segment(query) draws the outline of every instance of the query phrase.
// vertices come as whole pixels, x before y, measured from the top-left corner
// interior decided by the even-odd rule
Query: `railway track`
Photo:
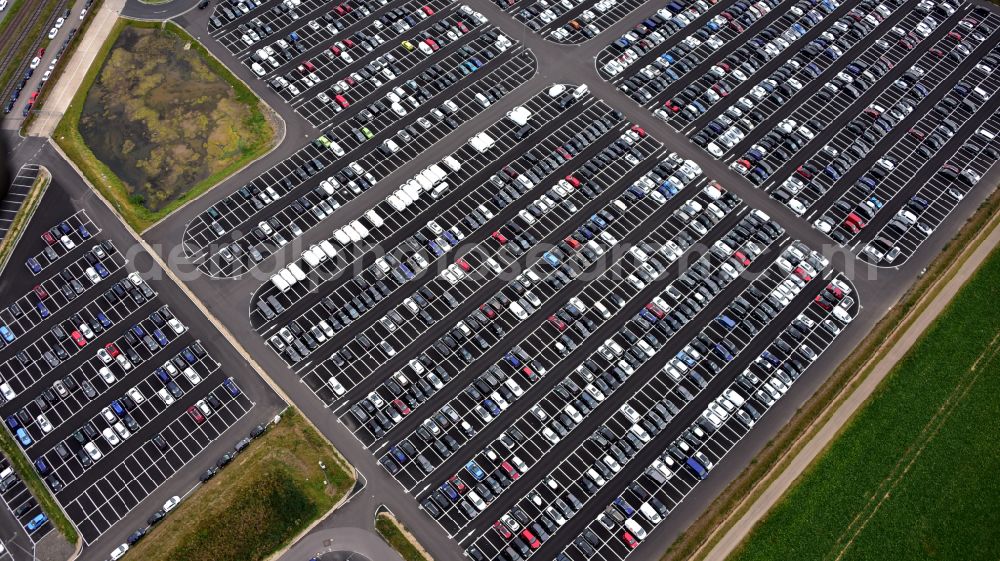
[[[32,39],[25,34],[37,23],[49,2],[34,2],[27,0],[28,6],[12,15],[14,19],[7,27],[4,33],[0,38],[0,69],[7,68],[12,64],[16,64],[14,60],[24,42]],[[6,105],[15,86],[21,79],[30,62],[30,57],[25,57],[7,83],[1,84],[0,104]],[[32,46],[27,52],[33,54],[45,37],[47,29],[43,28],[42,32],[33,38]],[[53,21],[66,7],[68,0],[61,0],[48,18]]]

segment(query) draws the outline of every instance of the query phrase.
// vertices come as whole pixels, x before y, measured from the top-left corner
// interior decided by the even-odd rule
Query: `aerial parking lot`
[[[1000,16],[992,6],[954,0],[469,0],[223,0],[174,18],[268,104],[284,136],[279,147],[142,233],[141,245],[60,166],[53,173],[59,204],[41,205],[0,280],[0,411],[10,434],[90,548],[120,555],[235,455],[290,400],[363,476],[364,485],[439,559],[585,561],[659,558],[664,548],[761,449],[901,296],[996,183],[1000,128]],[[0,493],[30,542],[53,531],[22,481],[0,475]]]
[[[632,31],[603,49],[596,62],[602,76],[715,157],[723,161],[841,245],[861,252],[862,259],[879,266],[897,266],[907,260],[998,159],[996,107],[992,99],[999,85],[997,35],[1000,17],[986,8],[959,2],[846,2],[805,0],[793,4],[767,0],[747,8],[737,5],[720,8],[701,2],[669,19],[666,33]],[[669,5],[658,13],[666,18],[677,10]]]
[[[0,349],[0,371],[4,424],[39,476],[79,531],[86,545],[94,543],[113,528],[120,541],[153,523],[147,521],[163,501],[149,505],[148,498],[184,494],[199,481],[192,464],[214,463],[217,455],[247,435],[241,433],[273,414],[276,398],[233,357],[239,357],[187,302],[178,298],[177,288],[147,269],[151,264],[148,256],[136,251],[120,224],[103,206],[70,207],[64,178],[56,176],[41,208],[29,225],[5,269],[21,273],[5,276],[0,325],[4,345]],[[0,493],[32,542],[36,543],[53,528],[17,474],[5,470],[0,481]],[[117,524],[144,504],[129,528]]]

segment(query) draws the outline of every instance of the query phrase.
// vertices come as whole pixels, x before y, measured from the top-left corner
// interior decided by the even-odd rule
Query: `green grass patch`
[[[999,515],[995,505],[1000,504],[1000,483],[994,475],[1000,470],[1000,456],[995,451],[1000,432],[995,395],[1000,394],[1000,315],[993,312],[1000,279],[1000,252],[995,250],[908,353],[901,359],[865,405],[824,452],[754,530],[730,559],[741,561],[784,559],[931,559],[994,560],[1000,548]]]
[[[278,424],[274,425],[214,478],[186,498],[180,506],[129,552],[129,557],[146,561],[256,561],[264,559],[287,544],[315,520],[327,512],[353,488],[354,480],[351,470],[344,465],[339,455],[295,409],[288,409]],[[319,462],[326,464],[326,471],[319,468]]]
[[[395,519],[385,514],[380,513],[376,518],[375,525],[378,532],[388,543],[391,547],[399,553],[405,561],[429,561],[421,552],[402,529]]]
[[[119,19],[54,133],[54,139],[134,230],[142,231],[268,151],[275,142],[275,131],[260,100],[192,37],[175,24]]]

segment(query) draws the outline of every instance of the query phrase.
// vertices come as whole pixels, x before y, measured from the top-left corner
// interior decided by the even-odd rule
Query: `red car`
[[[661,309],[654,303],[650,302],[645,305],[645,308],[659,319],[665,318],[665,312]]]
[[[627,531],[622,533],[622,538],[624,542],[629,548],[634,549],[639,546],[639,542]]]
[[[434,10],[430,7],[426,5],[421,8],[424,13],[428,16],[431,16],[435,14]]]
[[[808,282],[812,280],[812,277],[801,267],[796,267],[793,272],[797,276],[803,281]]]
[[[339,94],[335,96],[335,98],[336,102],[344,109],[348,108],[350,104],[349,103],[347,99],[342,95]]]
[[[633,125],[631,128],[632,131],[635,132],[642,138],[646,136],[646,132],[643,128],[638,125]]]
[[[344,39],[343,42],[346,48],[351,49],[349,48],[353,48],[357,45],[350,39]]]
[[[803,178],[808,180],[813,178],[813,176],[811,172],[800,165],[797,168],[795,172]]]
[[[842,290],[832,284],[826,286],[826,290],[834,296],[837,300],[841,300],[843,298],[844,294]]]
[[[827,311],[832,310],[832,305],[821,295],[817,295],[814,300],[814,301],[818,306]]]
[[[471,267],[464,259],[460,258],[456,260],[456,263],[463,271],[468,272],[471,270]]]
[[[38,57],[42,57],[43,56],[45,52],[45,48],[43,47],[37,51],[37,55]]]
[[[531,549],[538,549],[542,543],[527,529],[523,529],[521,533],[521,537],[526,541]]]
[[[581,246],[580,242],[575,239],[571,237],[567,237],[563,239],[572,249],[577,250],[581,247]]]
[[[196,423],[200,424],[205,421],[205,417],[196,406],[189,406],[187,409],[187,413],[191,416]]]
[[[411,411],[409,407],[400,399],[393,399],[392,404],[399,413],[404,416],[408,415]]]
[[[554,315],[550,315],[547,319],[549,323],[555,327],[560,332],[564,331],[567,327],[566,323]]]
[[[458,21],[456,22],[456,26],[460,31],[461,33],[465,34],[469,32],[468,28],[463,21]]]
[[[464,493],[467,489],[467,488],[463,481],[456,476],[452,476],[449,480],[449,483],[455,488],[458,493]]]
[[[561,146],[556,148],[556,152],[562,157],[566,160],[568,160],[572,159],[572,155],[564,148]]]
[[[433,50],[431,51],[436,51],[440,49],[440,47],[432,38],[428,38],[423,41]]]
[[[502,233],[498,231],[494,231],[490,236],[495,240],[501,245],[507,244],[508,240]]]
[[[46,290],[40,285],[36,285],[33,287],[33,291],[39,300],[43,300],[47,298],[48,294]]]
[[[339,56],[342,52],[342,50],[336,45],[334,45],[330,47],[330,51],[335,55]]]
[[[492,307],[487,304],[482,304],[479,309],[482,313],[486,315],[487,318],[492,319],[496,316],[496,312]]]
[[[46,231],[42,235],[43,240],[49,245],[53,245],[57,243],[56,239],[50,232]]]
[[[509,540],[514,536],[501,521],[497,520],[493,525],[493,527],[502,538]]]
[[[110,343],[105,346],[106,352],[113,358],[117,357],[120,353],[115,344]]]
[[[565,179],[571,186],[575,187],[579,187],[581,183],[580,180],[571,175],[566,175]]]
[[[534,383],[538,381],[539,377],[537,373],[530,367],[526,365],[521,370],[523,374],[529,381],[529,382]]]
[[[501,463],[501,467],[507,474],[512,480],[516,480],[521,476],[508,461],[504,461]]]
[[[71,337],[76,344],[80,347],[84,347],[87,343],[86,339],[83,336],[79,331],[75,330],[71,332]]]

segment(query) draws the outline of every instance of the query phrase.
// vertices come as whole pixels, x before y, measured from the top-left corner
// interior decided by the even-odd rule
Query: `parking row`
[[[197,404],[200,416],[186,412],[173,419],[154,437],[144,441],[141,445],[115,465],[106,469],[100,477],[75,492],[69,500],[59,497],[87,544],[92,544],[112,526],[121,520],[160,486],[207,448],[226,434],[229,429],[249,413],[255,404],[231,378],[207,392],[204,403],[215,403],[206,410]],[[166,516],[166,509],[153,514],[146,522],[150,525],[156,524]],[[134,535],[129,540],[141,538],[142,534]],[[177,506],[172,499],[168,504]]]
[[[9,459],[0,455],[0,498],[13,517],[25,528],[27,536],[32,543],[38,543],[53,529],[53,525],[44,514],[37,500],[24,482],[14,470]],[[8,552],[0,551],[0,559],[13,559]]]
[[[832,79],[822,88],[817,88],[810,98],[796,108],[768,134],[774,139],[761,145],[766,152],[771,145],[775,148],[752,162],[745,159],[734,163],[731,167],[745,174],[752,184],[761,185],[810,143],[807,138],[839,121],[843,121],[856,107],[858,112],[866,94],[881,92],[918,57],[915,48],[933,35],[921,35],[915,31],[925,17],[913,10],[897,25],[887,31],[889,37],[898,37],[913,33],[912,43],[900,38],[892,43],[879,39],[854,60],[857,69],[865,68],[874,73],[874,80],[858,74],[845,73]],[[937,35],[943,35],[947,28],[942,26],[932,32]],[[919,100],[926,95],[925,91],[916,94]],[[803,167],[805,176],[812,173]],[[776,144],[781,145],[784,149],[778,150]],[[803,126],[807,130],[799,132]]]
[[[311,166],[309,183],[319,181],[317,185],[232,242],[218,248],[199,266],[210,275],[230,277],[241,275],[333,214],[336,209],[350,201],[405,164],[411,161],[448,134],[520,86],[534,74],[537,61],[529,51],[516,49],[510,58],[498,67],[491,69],[436,107],[432,107],[394,135],[384,139],[379,145],[338,170],[334,175],[321,179],[319,172],[325,169],[318,164]],[[343,154],[362,145],[357,139],[337,136],[335,132],[329,131],[315,141]],[[389,205],[381,205],[384,219],[391,222],[397,220],[396,214],[405,208],[403,204]],[[251,202],[261,199],[261,193],[254,194],[247,189]],[[345,123],[340,127],[346,132],[351,131],[351,123]],[[373,132],[363,126],[374,139],[381,131]],[[408,141],[401,140],[404,134]]]
[[[730,339],[737,335],[728,324],[716,319],[690,340],[689,344],[665,365],[657,361],[653,376],[640,386],[627,401],[608,416],[586,440],[570,453],[512,509],[475,541],[468,551],[472,558],[490,558],[509,547],[526,557],[533,547],[513,535],[522,525],[517,519],[526,516],[537,519],[536,525],[523,524],[529,536],[544,543],[593,496],[610,481],[654,438],[668,427],[673,419],[688,418],[688,406],[729,363],[735,361],[756,335],[765,329],[792,300],[783,298],[776,309],[769,310],[767,320],[753,325],[754,334],[744,333],[736,344]],[[781,294],[776,287],[787,286],[789,273],[774,261],[735,298],[753,310],[759,307],[770,308],[768,300]],[[704,413],[705,422],[717,429],[736,407],[726,400],[726,407],[713,402]],[[703,438],[706,432],[696,424],[683,433],[690,438]],[[789,371],[797,377],[811,360],[804,359]],[[742,322],[748,326],[759,320],[747,314]],[[800,255],[801,244],[795,243],[788,247]],[[803,314],[798,321],[817,325]],[[796,293],[806,285],[803,281],[791,289]],[[781,258],[794,259],[787,248]],[[740,317],[734,308],[726,312],[735,317]],[[801,340],[806,337],[796,329],[795,333]],[[818,254],[812,253],[810,257],[819,261]],[[704,366],[715,361],[722,363]]]
[[[116,373],[111,369],[112,365],[94,359],[86,362],[53,383],[51,387],[43,389],[23,407],[13,414],[19,422],[19,426],[27,432],[30,440],[37,442],[71,418],[80,413],[86,405],[104,393],[99,388],[109,389],[127,370]],[[188,329],[178,322],[165,305],[129,327],[130,340],[124,344],[138,345],[141,337],[151,336],[157,348],[167,347]],[[133,388],[127,392],[136,403],[143,401],[141,389]],[[130,361],[114,364],[120,367],[125,364],[136,365]],[[15,431],[18,427],[14,427],[8,422],[10,430]],[[118,349],[118,342],[113,342],[114,348]],[[171,327],[167,327],[168,320]]]
[[[978,181],[969,186],[964,180],[959,180],[955,170],[960,169],[969,180],[986,176],[1000,158],[1000,143],[996,140],[1000,132],[1000,116],[994,111],[990,119],[951,155],[945,167],[933,174],[927,182],[920,186],[911,198],[912,203],[899,213],[908,212],[919,218],[911,223],[904,218],[911,218],[903,213],[901,219],[891,220],[883,226],[866,246],[861,258],[874,264],[886,266],[904,262],[912,256],[927,237],[941,225],[967,193],[966,188],[970,190],[978,186]]]
[[[154,299],[157,294],[134,273],[116,283],[106,292],[66,319],[55,324],[44,335],[40,335],[0,364],[0,372],[3,376],[0,388],[6,401],[10,401],[86,347],[93,339],[123,320],[139,306]]]
[[[510,214],[520,199],[541,183],[548,171],[536,174],[529,169],[530,158],[555,153],[554,147],[569,139],[569,134],[558,131],[522,157],[507,164],[505,173],[492,176],[490,181],[477,188],[440,213],[435,213],[436,219],[429,222],[425,229],[418,226],[416,233],[377,259],[368,269],[371,285],[378,286],[380,294],[372,296],[380,299],[392,293],[381,289],[380,280],[399,288],[418,273],[429,268],[430,264],[485,226],[497,215]],[[447,281],[452,286],[464,277],[496,274],[478,268],[489,260],[488,268],[492,270],[506,267],[506,257],[496,254],[495,240],[488,238],[475,246],[463,245],[464,254],[438,278],[431,282]],[[367,301],[351,306],[359,294],[366,294],[367,287],[360,286],[370,280],[356,275],[353,279],[313,307],[312,319],[316,321],[331,316],[339,330],[341,316],[354,320],[375,303]],[[544,235],[547,224],[535,224],[554,221],[558,224],[572,212],[568,209],[570,192],[561,187],[564,194],[556,193],[566,204],[557,204],[550,196],[540,200],[542,206],[535,206],[536,213],[528,215],[531,222],[524,225],[533,233]],[[613,130],[615,119],[599,113],[602,109],[597,106],[591,106],[601,123],[601,129],[595,130],[596,135]],[[636,148],[643,158],[657,146],[649,147]],[[591,142],[583,137],[581,149]],[[621,167],[624,172],[630,168],[627,164]],[[458,265],[458,260],[463,259],[464,265]],[[505,207],[511,207],[511,211],[504,212]],[[525,208],[532,203],[524,202]],[[406,275],[408,269],[414,274]]]
[[[641,364],[656,355],[677,330],[670,322],[675,321],[678,328],[690,318],[665,320],[672,309],[666,299],[655,296],[648,303],[638,302],[639,314],[625,317],[629,320],[593,352],[573,366],[557,364],[562,358],[555,356],[553,367],[570,373],[517,420],[513,421],[504,436],[466,462],[466,470],[472,470],[475,481],[485,481],[485,488],[473,483],[484,495],[487,505],[510,483],[511,474],[495,451],[502,444],[521,467],[512,477],[518,478],[572,432],[605,399],[626,383]],[[589,287],[569,302],[585,302],[580,317],[570,317],[569,326],[595,321],[602,322],[629,306],[628,302],[636,299],[647,285],[634,274],[612,269],[610,276]],[[659,227],[636,245],[629,255],[638,262],[637,271],[644,270],[643,262],[649,262],[653,272],[661,271],[650,279],[657,280],[681,254],[675,249],[686,243],[680,234],[687,225],[679,219],[671,219],[669,227]],[[447,484],[440,484],[430,496],[445,513],[445,517],[435,516],[450,535],[457,533],[475,516],[469,516],[470,509],[442,505],[440,491],[449,494]],[[688,202],[715,204],[731,213],[736,209],[737,199],[728,197],[714,202],[703,192]],[[653,246],[663,248],[660,253],[646,254],[642,247],[652,250]],[[534,361],[551,360],[543,351],[534,351],[540,354]],[[711,258],[703,254],[696,263],[708,263]],[[687,234],[700,239],[700,234],[692,228]],[[400,459],[398,447],[390,453]],[[468,478],[469,474],[463,472],[455,476]],[[654,327],[662,318],[665,322],[658,328]],[[466,393],[476,391],[473,385]],[[556,332],[562,326],[556,322]],[[476,388],[484,383],[477,380]],[[505,469],[506,477],[498,472]]]
[[[280,32],[302,17],[330,4],[322,0],[280,0],[265,8],[269,0],[240,0],[236,2],[218,2],[209,19],[209,33],[235,54],[246,45],[242,38],[244,31],[239,28],[240,24],[233,22],[256,20],[254,25],[269,28],[271,33]],[[344,4],[366,10],[371,6],[375,7],[386,4],[387,0],[375,0],[371,2],[359,2],[351,0]]]
[[[655,448],[657,457],[649,464],[628,471],[636,476],[629,483],[619,480],[615,485],[620,494],[555,557],[560,561],[581,561],[586,559],[625,560],[676,507],[747,434],[758,421],[788,390],[797,378],[790,377],[785,369],[776,366],[789,364],[793,352],[805,345],[813,345],[821,354],[853,319],[857,309],[840,307],[837,316],[808,303],[798,317],[789,324],[788,330],[801,329],[800,338],[783,344],[791,351],[783,351],[777,343],[771,346],[720,393],[685,432],[663,448]],[[846,286],[850,283],[841,276],[834,280]]]
[[[1000,74],[987,73],[974,68],[954,88],[978,88],[982,94],[965,96],[963,100],[955,95],[950,83],[940,87],[945,91],[952,89],[929,111],[923,114],[906,133],[899,136],[897,141],[886,150],[880,150],[882,156],[852,184],[845,189],[817,222],[817,226],[842,245],[848,245],[886,205],[911,184],[928,159],[933,158],[955,134],[960,132],[966,125],[974,131],[993,113],[988,102],[1000,88]],[[966,174],[966,170],[955,168],[953,174],[956,180],[960,178],[962,194],[978,182],[980,176],[974,172]],[[883,111],[875,121],[886,115]]]
[[[609,27],[620,21],[630,13],[643,4],[641,0],[598,0],[594,3],[587,0],[563,0],[556,2],[541,0],[522,3],[511,0],[493,0],[502,8],[514,14],[515,18],[530,29],[553,42],[567,44],[579,44],[594,38]]]
[[[690,138],[715,158],[722,158],[739,147],[744,139],[757,128],[790,106],[800,97],[811,92],[807,85],[823,82],[845,70],[855,75],[860,74],[869,80],[875,80],[879,72],[883,74],[888,71],[888,65],[880,62],[870,68],[853,62],[859,52],[864,50],[875,30],[882,29],[886,32],[908,14],[907,4],[860,2],[856,13],[866,24],[860,25],[850,17],[850,24],[842,19],[824,28],[821,37],[813,39],[766,78],[751,87],[740,96],[733,90],[725,100],[719,101],[718,106],[722,110]],[[832,51],[828,55],[825,49],[836,46],[841,56]],[[719,65],[719,70],[726,71],[725,66]],[[803,134],[813,132],[807,129]],[[691,125],[696,128],[700,123]]]
[[[44,244],[43,250],[36,255],[27,259],[25,265],[33,275],[38,275],[62,257],[66,256],[76,247],[84,244],[88,239],[101,233],[100,227],[94,224],[85,210],[80,210],[75,213],[55,226],[46,231],[40,236]]]
[[[545,248],[549,249],[538,262],[532,262],[494,296],[488,298],[444,337],[443,346],[434,344],[433,349],[423,352],[372,392],[351,407],[351,418],[344,419],[345,425],[358,427],[355,433],[363,443],[370,443],[395,427],[395,423],[384,423],[382,417],[396,418],[399,414],[388,410],[384,405],[398,399],[405,403],[409,415],[453,378],[459,377],[468,364],[500,342],[533,314],[555,298],[567,284],[553,269],[552,263],[565,264],[587,278],[591,276],[587,271],[595,261],[618,257],[615,252],[617,240],[633,231],[660,206],[656,203],[636,202],[633,206],[616,199],[602,210],[595,209],[592,219],[577,227],[574,234],[584,240],[569,237],[558,247],[543,246],[530,254],[536,256]],[[494,262],[489,267],[497,274],[512,267],[518,255],[503,251],[503,243],[494,254],[491,248],[483,248]],[[478,286],[471,281],[480,281],[478,274],[469,275],[452,284],[472,295],[484,287],[486,282],[495,279],[494,275],[484,272],[484,277]],[[451,310],[433,290],[425,291],[433,314],[443,319]],[[615,169],[609,169],[609,177],[595,178],[596,188],[600,192],[616,182]],[[552,233],[534,227],[547,221],[544,217],[538,223],[527,226],[523,235],[550,237]],[[483,262],[483,253],[470,252],[461,258],[471,263]],[[546,331],[535,329],[529,347],[539,346],[538,339]],[[544,228],[560,227],[570,216],[562,215]],[[427,287],[447,291],[448,285],[439,283]],[[590,241],[581,232],[593,231],[595,235]],[[584,328],[588,336],[596,325],[592,323]],[[473,404],[460,407],[463,415],[472,408]],[[456,353],[449,351],[453,340],[458,343]],[[426,322],[417,335],[430,325]],[[413,385],[413,391],[401,389]],[[370,417],[374,417],[373,422],[364,423]],[[586,199],[577,201],[585,205]]]
[[[0,348],[13,343],[15,339],[26,336],[31,330],[42,325],[50,317],[66,307],[80,296],[123,268],[127,260],[110,241],[104,241],[64,267],[58,274],[50,276],[33,287],[32,291],[20,297],[0,310],[0,336],[3,342]]]
[[[304,97],[293,105],[296,111],[312,123],[319,125],[327,122],[350,105],[362,103],[381,87],[406,74],[427,66],[423,72],[435,74],[435,69],[447,64],[446,57],[453,59],[455,54],[469,51],[472,42],[480,49],[499,47],[495,44],[501,33],[485,19],[475,20],[475,16],[466,16],[459,10],[452,10],[434,25],[384,52],[374,50],[355,61],[348,52],[352,48],[345,44],[338,43],[323,51],[323,55],[302,63],[296,70],[300,76],[297,87],[292,83],[278,91],[290,101],[299,95],[294,91],[305,92],[318,86],[322,90],[314,96]],[[446,75],[459,70],[452,66],[438,73]],[[463,17],[473,22],[468,25],[464,23]],[[342,73],[342,77],[338,80],[336,74]]]
[[[544,91],[533,96],[519,107],[521,125],[509,118],[501,118],[473,137],[477,139],[489,138],[491,144],[482,150],[467,143],[435,165],[427,167],[365,214],[363,225],[360,218],[349,228],[338,229],[327,242],[337,252],[324,262],[311,265],[303,257],[286,268],[294,270],[293,265],[302,271],[302,279],[291,278],[296,282],[283,284],[274,280],[263,285],[254,296],[255,305],[251,310],[251,322],[257,327],[268,320],[267,309],[261,310],[260,302],[266,302],[271,311],[277,315],[326,283],[337,278],[350,265],[374,247],[399,245],[394,241],[403,232],[420,228],[413,221],[426,213],[432,216],[449,216],[459,209],[476,208],[490,198],[489,188],[476,188],[455,202],[450,197],[461,192],[461,186],[482,173],[487,167],[496,165],[516,147],[529,141],[536,130],[550,126],[562,112],[557,98]],[[602,114],[589,98],[581,102],[584,112]],[[359,278],[373,282],[387,273],[383,271],[372,278],[362,273]],[[456,242],[464,230],[450,233]],[[354,181],[348,178],[333,178],[339,186],[341,179]],[[356,169],[351,168],[353,176],[360,177]]]

